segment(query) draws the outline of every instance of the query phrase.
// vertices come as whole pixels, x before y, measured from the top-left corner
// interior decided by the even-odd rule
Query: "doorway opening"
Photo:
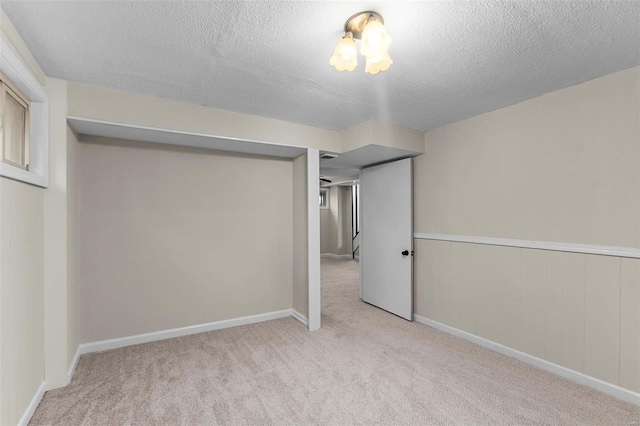
[[[346,153],[326,155],[321,153],[319,157],[319,193],[318,204],[320,244],[320,292],[314,293],[323,311],[328,301],[321,293],[330,285],[327,277],[336,275],[342,265],[347,268],[351,267],[351,276],[356,270],[359,285],[358,296],[361,301],[411,321],[413,305],[412,278],[413,235],[412,204],[412,153],[392,148],[369,145]],[[329,267],[332,274],[325,274]]]
[[[320,226],[320,250],[322,258],[359,260],[360,236],[360,186],[357,178],[344,182],[329,182],[325,177],[320,187],[319,192]]]
[[[320,194],[319,198],[320,220],[320,241],[321,287],[323,292],[330,284],[327,280],[340,271],[345,275],[358,274],[358,282],[360,278],[360,265],[359,267],[361,230],[360,219],[360,189],[359,174],[345,177],[323,175],[322,164],[321,160]],[[325,299],[323,296],[323,303],[330,303],[331,298]]]

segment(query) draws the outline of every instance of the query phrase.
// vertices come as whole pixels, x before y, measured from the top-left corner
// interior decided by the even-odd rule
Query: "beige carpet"
[[[46,393],[32,420],[32,424],[333,424],[466,424],[563,424],[633,425],[640,421],[640,408],[417,323],[411,323],[358,301],[357,263],[352,261],[323,259],[323,329],[310,334],[296,319],[289,318],[82,356],[72,382],[68,387]]]

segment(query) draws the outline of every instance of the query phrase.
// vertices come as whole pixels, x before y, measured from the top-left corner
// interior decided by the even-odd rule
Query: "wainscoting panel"
[[[620,319],[621,301],[620,297],[621,275],[621,258],[587,255],[586,260],[585,291],[585,335],[584,368],[585,373],[611,383],[619,383],[620,333]]]
[[[521,315],[520,346],[515,349],[535,356],[544,359],[546,354],[546,302],[546,286],[540,283],[546,283],[546,253],[540,250],[525,249],[521,251],[521,268],[520,272],[521,286]]]
[[[477,334],[480,336],[489,340],[493,340],[493,335],[492,318],[494,307],[493,293],[488,291],[488,285],[492,283],[492,267],[493,251],[494,247],[486,245],[477,245],[478,263],[477,262],[478,272],[476,278],[476,285],[478,298],[477,307]]]
[[[417,315],[492,341],[516,350],[635,392],[640,391],[640,260],[635,258],[480,244],[469,242],[436,240],[416,238],[414,242],[415,256],[415,311]]]
[[[451,322],[454,327],[475,334],[476,332],[477,310],[477,291],[475,279],[477,272],[477,245],[473,245],[457,243],[452,243],[452,263],[461,267],[452,269],[452,289]]]
[[[424,254],[423,262],[414,262],[414,282],[425,282],[424,286],[414,286],[414,312],[423,312],[424,316],[446,324],[451,324],[451,306],[452,302],[451,279],[452,270],[451,265],[451,243],[439,241],[418,242]]]
[[[621,321],[620,346],[620,386],[640,392],[640,260],[636,259],[621,259],[621,313],[620,317]]]
[[[558,365],[562,365],[562,293],[563,271],[563,252],[546,251],[546,258],[546,335],[545,359]]]
[[[584,372],[584,338],[585,332],[584,328],[585,322],[585,254],[563,253],[562,313],[562,365],[574,370]]]
[[[492,294],[495,302],[493,308],[492,325],[494,341],[512,348],[519,348],[521,303],[520,258],[521,250],[513,250],[507,247],[495,246],[493,250],[493,284]]]

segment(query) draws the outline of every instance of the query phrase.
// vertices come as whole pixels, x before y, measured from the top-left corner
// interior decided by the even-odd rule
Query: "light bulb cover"
[[[371,18],[367,23],[362,32],[362,41],[360,53],[365,56],[376,56],[387,53],[391,42],[391,38],[385,28],[383,23],[379,20],[375,18]]]
[[[347,33],[337,44],[329,63],[339,71],[353,71],[357,65],[357,47],[351,33]]]
[[[388,52],[386,52],[376,55],[370,55],[366,57],[365,72],[374,75],[379,72],[388,70],[393,62],[390,57]]]

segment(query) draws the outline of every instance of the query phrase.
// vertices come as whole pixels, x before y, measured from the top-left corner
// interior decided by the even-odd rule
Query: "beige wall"
[[[306,154],[293,160],[292,168],[293,174],[293,202],[293,297],[292,295],[293,309],[308,318],[308,310],[309,304],[308,293],[308,225],[307,170],[307,158]]]
[[[71,127],[67,126],[67,139],[66,143],[67,167],[66,171],[67,189],[67,262],[66,266],[67,272],[67,366],[70,366],[78,346],[81,342],[80,326],[81,322],[81,309],[80,290],[78,278],[78,228],[80,209],[79,200],[78,157],[79,144],[78,137]]]
[[[377,120],[368,120],[340,132],[340,139],[342,152],[346,152],[352,150],[371,144],[403,149],[420,153],[424,152],[424,136],[423,132],[398,125],[384,122]]]
[[[338,254],[352,254],[352,196],[351,187],[340,187],[338,196],[340,205],[340,214],[341,218],[340,223],[342,240],[338,247]]]
[[[91,342],[287,309],[292,307],[292,231],[292,161],[231,154],[199,149],[170,147],[138,142],[88,138],[78,145],[79,217],[79,284],[81,288],[82,322],[81,326],[82,342]]]
[[[45,368],[44,349],[44,261],[43,232],[44,190],[40,188],[5,178],[0,178],[0,375],[0,424],[6,425],[17,423],[44,379]]]
[[[66,81],[47,78],[47,87],[50,99],[49,185],[44,191],[44,240],[45,350],[45,368],[47,390],[67,385],[68,354],[67,337],[67,290],[67,207],[67,131],[66,114],[67,86]]]
[[[430,131],[425,134],[425,155],[415,158],[415,230],[419,232],[453,234],[634,247],[640,247],[640,68],[633,68],[552,93],[512,106]]]
[[[117,91],[69,81],[69,114],[73,116],[141,126],[145,126],[206,134],[264,142],[313,148],[331,152],[345,152],[372,144],[419,152],[423,152],[424,146],[422,132],[405,127],[376,120],[370,120],[339,132],[272,119],[159,98]]]
[[[116,91],[78,83],[69,82],[69,114],[73,116],[103,120],[120,123],[215,135],[220,136],[272,143],[307,147],[340,152],[340,141],[338,132],[298,124],[228,111],[192,104],[147,96]]]
[[[22,416],[45,378],[45,288],[44,284],[45,266],[44,231],[45,189],[0,177],[0,424],[16,424]],[[44,74],[4,12],[0,10],[0,36],[4,45],[13,50],[27,67],[41,83],[45,84]],[[51,115],[57,113],[55,98],[51,104]]]
[[[342,254],[351,254],[351,193],[349,187],[344,187],[335,186],[326,188],[330,190],[329,199],[329,209],[320,209],[320,229],[321,253]]]
[[[395,124],[384,122],[377,120],[372,120],[372,144],[397,148],[421,153],[424,152],[424,136],[423,132]]]
[[[373,120],[368,120],[341,131],[340,136],[342,152],[346,152],[371,144],[373,136]]]
[[[326,188],[329,192],[329,209],[320,209],[320,250],[322,254],[327,253],[334,253],[337,249],[337,242],[336,244],[338,221],[338,205],[337,188],[333,187]]]
[[[640,67],[610,75],[493,112],[429,131],[425,135],[426,155],[414,159],[415,232],[636,247],[640,244]],[[415,243],[415,313],[631,390],[640,392],[640,260],[561,252],[417,239]]]

